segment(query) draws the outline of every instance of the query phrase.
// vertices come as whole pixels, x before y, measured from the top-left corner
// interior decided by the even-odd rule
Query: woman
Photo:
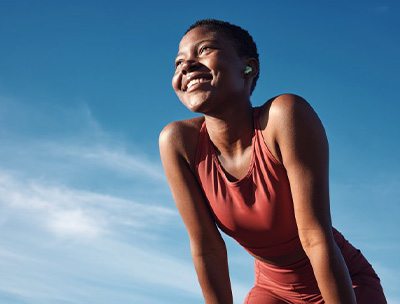
[[[160,152],[165,171],[174,199],[188,231],[193,261],[206,303],[233,303],[228,268],[226,247],[216,225],[239,242],[255,259],[256,283],[245,299],[245,303],[259,304],[284,303],[386,303],[379,279],[362,254],[346,241],[340,233],[331,226],[328,183],[328,145],[323,126],[310,105],[299,96],[285,94],[272,98],[259,108],[251,107],[250,97],[259,75],[259,62],[256,46],[248,32],[230,23],[216,20],[200,20],[190,27],[180,42],[172,85],[181,102],[191,111],[203,114],[200,118],[174,122],[165,127],[160,136]]]

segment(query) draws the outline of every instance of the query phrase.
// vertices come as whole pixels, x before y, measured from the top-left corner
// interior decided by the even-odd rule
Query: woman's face
[[[175,63],[175,73],[172,79],[172,85],[178,97],[188,109],[195,112],[206,113],[220,109],[222,105],[229,101],[232,102],[232,98],[248,94],[248,89],[246,89],[244,73],[245,61],[238,54],[232,42],[223,34],[210,31],[203,27],[197,27],[188,32],[182,39],[179,45],[179,51]]]

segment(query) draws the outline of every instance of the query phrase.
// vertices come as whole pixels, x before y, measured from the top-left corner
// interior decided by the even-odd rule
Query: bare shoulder
[[[265,102],[261,107],[260,119],[264,121],[269,119],[272,120],[278,120],[282,122],[282,119],[289,118],[298,115],[307,114],[305,113],[310,112],[315,113],[311,106],[305,99],[298,95],[285,93],[274,97]]]
[[[194,158],[198,140],[200,130],[203,123],[204,119],[203,117],[198,117],[196,118],[171,122],[163,128],[160,134],[159,139],[160,152],[171,152],[176,153],[184,157],[188,163],[191,163]]]
[[[260,125],[264,136],[265,142],[275,157],[282,162],[281,150],[279,146],[280,140],[283,136],[286,137],[290,134],[294,135],[298,134],[303,129],[323,129],[322,124],[317,115],[309,103],[303,97],[293,94],[281,94],[270,99],[263,104],[260,108],[260,116],[259,114]]]

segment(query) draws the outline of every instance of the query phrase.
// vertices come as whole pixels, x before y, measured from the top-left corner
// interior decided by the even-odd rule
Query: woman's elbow
[[[309,230],[305,231],[299,231],[299,235],[300,239],[303,249],[307,255],[307,256],[324,253],[329,255],[329,254],[334,252],[335,242],[332,233],[316,230]]]
[[[222,256],[220,255],[226,256],[227,252],[225,243],[222,238],[220,240],[208,241],[203,242],[199,241],[190,241],[190,245],[191,253],[193,257],[199,257],[214,256]]]

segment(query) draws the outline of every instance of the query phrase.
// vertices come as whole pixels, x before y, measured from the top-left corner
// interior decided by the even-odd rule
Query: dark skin
[[[239,179],[247,173],[251,158],[251,140],[253,133],[252,108],[250,102],[251,84],[258,71],[258,62],[252,58],[244,58],[239,56],[232,42],[226,36],[198,27],[190,31],[182,38],[176,62],[176,70],[171,83],[178,97],[189,110],[203,114],[203,117],[169,124],[160,134],[160,151],[163,164],[174,199],[188,232],[193,260],[206,303],[232,303],[232,296],[225,245],[207,206],[205,198],[192,170],[200,127],[205,119],[210,138],[219,153],[218,157],[228,177],[232,180]],[[265,142],[275,157],[284,165],[288,175],[293,199],[296,223],[303,248],[297,252],[289,252],[284,256],[276,258],[263,257],[262,261],[278,265],[284,265],[298,260],[306,254],[309,258],[322,295],[326,303],[356,303],[348,271],[342,256],[333,239],[329,207],[328,166],[328,145],[324,129],[318,117],[306,101],[296,95],[284,94],[271,99],[262,106],[260,121]],[[243,73],[246,66],[252,66],[252,72],[248,74]]]

